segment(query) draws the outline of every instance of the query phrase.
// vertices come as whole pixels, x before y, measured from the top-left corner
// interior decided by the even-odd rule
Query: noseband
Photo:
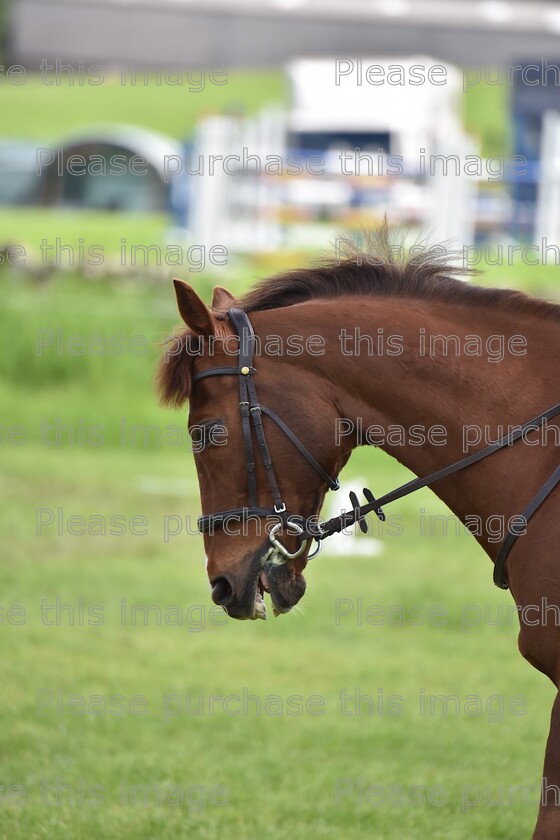
[[[239,376],[239,404],[245,456],[249,506],[201,516],[197,524],[201,533],[209,532],[215,525],[223,527],[229,518],[238,521],[252,515],[258,517],[275,517],[279,520],[270,531],[269,538],[273,546],[287,559],[295,559],[304,552],[312,540],[317,540],[317,547],[308,560],[319,552],[323,540],[358,522],[363,533],[367,531],[365,517],[372,512],[384,521],[383,506],[468,467],[521,438],[525,432],[536,430],[549,420],[560,414],[560,403],[554,406],[487,447],[426,476],[414,479],[377,500],[368,488],[363,489],[368,504],[360,505],[356,494],[350,493],[351,510],[322,523],[314,524],[300,515],[288,513],[282,497],[272,462],[262,421],[263,414],[270,418],[299,451],[331,490],[339,489],[339,482],[325,471],[301,441],[276,413],[258,401],[254,380],[256,370],[253,365],[255,346],[255,334],[248,316],[244,311],[233,308],[226,312],[239,337],[239,365],[213,368],[194,375],[193,383],[211,376],[234,375]],[[560,465],[531,500],[519,518],[522,522],[510,528],[498,551],[494,566],[494,582],[499,588],[508,589],[505,572],[507,557],[517,537],[521,535],[527,522],[560,482]],[[252,429],[255,434],[257,449],[265,469],[274,508],[257,507],[257,491]],[[291,554],[275,535],[284,525],[301,541],[298,549]]]

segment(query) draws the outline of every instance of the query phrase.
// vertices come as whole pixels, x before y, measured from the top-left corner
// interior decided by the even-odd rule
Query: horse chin
[[[306,583],[304,576],[293,569],[276,550],[272,549],[265,558],[262,569],[258,577],[255,604],[255,618],[267,619],[266,607],[264,600],[264,592],[269,593],[272,603],[272,611],[275,616],[287,613],[298,603],[305,593]]]

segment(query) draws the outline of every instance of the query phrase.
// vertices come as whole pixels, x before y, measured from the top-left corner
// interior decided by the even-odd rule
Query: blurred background
[[[216,282],[238,293],[278,270],[307,264],[340,236],[377,226],[386,213],[392,225],[450,243],[464,263],[484,271],[478,281],[558,299],[560,227],[560,3],[549,2],[434,0],[205,0],[16,0],[1,7],[0,106],[0,360],[2,532],[0,833],[2,837],[244,837],[519,838],[530,835],[539,795],[515,796],[514,786],[539,785],[552,690],[518,655],[509,597],[492,586],[488,560],[471,537],[453,529],[419,540],[418,512],[449,513],[428,490],[398,503],[404,532],[347,538],[311,563],[302,610],[269,622],[225,622],[211,609],[201,537],[188,531],[184,517],[196,518],[200,503],[185,415],[158,408],[153,380],[162,340],[178,325],[171,276],[189,281],[207,301]],[[379,495],[408,478],[408,472],[379,452],[359,449],[342,476],[347,487],[373,486]],[[422,692],[458,697],[455,713],[422,715],[418,701]],[[446,801],[413,803],[410,788],[444,789]],[[344,692],[372,697],[345,715],[339,704]],[[524,698],[526,714],[495,710],[514,695]],[[387,618],[374,625],[363,618],[368,604],[381,606]],[[482,699],[480,714],[465,714],[466,694]],[[383,788],[374,803],[360,792],[370,784]],[[128,703],[140,694],[145,712],[135,714]],[[403,697],[401,713],[391,714],[391,697]],[[134,533],[131,517],[145,517],[142,533]],[[323,711],[315,715],[310,697],[323,698]]]

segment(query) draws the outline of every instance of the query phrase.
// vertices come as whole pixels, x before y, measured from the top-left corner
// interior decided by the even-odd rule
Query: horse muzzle
[[[248,562],[240,564],[238,573],[234,573],[230,571],[211,577],[212,600],[223,608],[230,617],[242,620],[267,619],[267,611],[264,599],[265,592],[269,594],[272,602],[272,611],[275,616],[289,612],[305,593],[306,581],[301,573],[296,572],[289,560],[273,546],[266,543],[258,552],[254,552],[247,558]],[[297,552],[298,557],[303,552]]]

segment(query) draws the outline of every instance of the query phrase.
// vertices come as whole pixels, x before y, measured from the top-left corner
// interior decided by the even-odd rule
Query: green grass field
[[[507,615],[510,596],[493,588],[489,562],[470,536],[417,538],[418,508],[441,513],[445,507],[428,491],[397,503],[391,512],[403,516],[404,533],[398,539],[385,535],[379,556],[320,556],[308,569],[308,591],[298,611],[266,622],[229,622],[211,608],[201,537],[184,533],[164,541],[165,517],[198,514],[198,486],[187,441],[178,446],[119,439],[122,422],[184,428],[186,415],[158,409],[151,385],[159,340],[177,323],[170,284],[92,282],[64,277],[40,285],[5,273],[1,279],[2,469],[3,596],[0,724],[2,731],[1,838],[215,838],[219,837],[322,838],[525,838],[530,834],[539,794],[517,788],[538,785],[553,688],[516,652],[516,618]],[[146,335],[148,344],[141,356],[72,356],[58,350],[55,338],[36,355],[37,341],[48,342],[44,329],[70,336]],[[406,478],[406,471],[378,451],[358,450],[344,474],[367,477],[379,494]],[[109,517],[144,515],[147,534],[70,536],[65,525],[70,515]],[[404,617],[374,625],[357,619],[359,598],[364,611],[373,604],[421,610],[418,622]],[[420,696],[456,695],[447,713],[421,714]],[[498,271],[487,280],[521,285],[525,270]],[[357,715],[352,703],[342,708],[340,692],[370,694]],[[131,606],[160,607],[160,624],[153,609],[131,627]],[[36,527],[62,508],[62,536],[55,524]],[[147,785],[147,805],[139,793],[130,801],[132,786]],[[481,710],[465,709],[469,694],[480,697]],[[541,289],[553,291],[553,275],[542,274]],[[116,697],[133,708],[117,716]],[[199,286],[207,296],[211,282],[205,276]],[[236,698],[252,694],[245,711]],[[427,611],[440,605],[439,624]],[[54,604],[73,608],[61,609],[57,625]],[[107,698],[104,712],[95,696]]]
[[[278,71],[248,72],[236,71],[217,77],[214,85],[207,76],[202,90],[196,90],[200,85],[199,78],[188,81],[185,76],[183,84],[165,83],[165,78],[150,77],[145,84],[143,74],[137,76],[137,84],[122,84],[120,76],[115,73],[104,72],[102,84],[80,84],[77,75],[72,83],[61,74],[58,84],[46,85],[38,74],[27,73],[24,85],[2,85],[0,100],[4,114],[10,113],[10,124],[3,129],[2,135],[25,139],[53,141],[89,125],[129,123],[166,134],[181,140],[191,135],[198,117],[205,114],[225,111],[252,114],[266,103],[281,103],[285,101],[286,93],[283,75]]]

